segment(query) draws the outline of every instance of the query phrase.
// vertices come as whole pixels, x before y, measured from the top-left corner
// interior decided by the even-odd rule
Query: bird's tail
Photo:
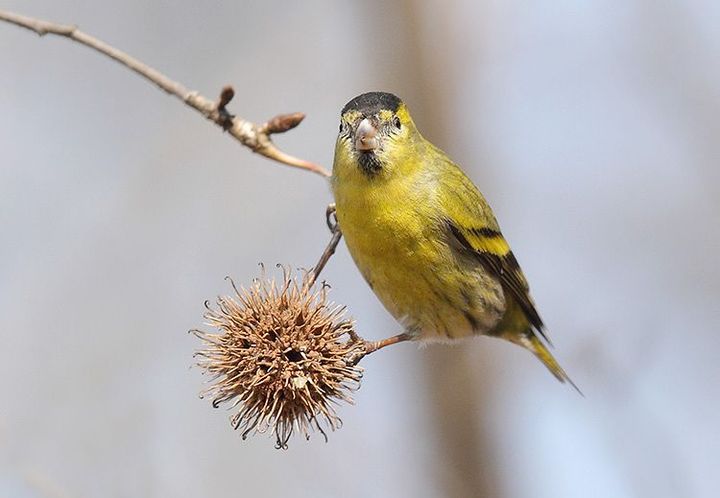
[[[567,382],[575,388],[579,394],[584,395],[559,364],[545,345],[532,331],[528,331],[521,339],[522,345],[535,354],[535,355],[561,383]]]

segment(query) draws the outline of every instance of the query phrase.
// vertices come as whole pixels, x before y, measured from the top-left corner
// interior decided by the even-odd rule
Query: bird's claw
[[[327,206],[326,213],[326,222],[329,229],[334,234],[338,229],[338,223],[336,215],[336,207],[335,203],[332,203]]]

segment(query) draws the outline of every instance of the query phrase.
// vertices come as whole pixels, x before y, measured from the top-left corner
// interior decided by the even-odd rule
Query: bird
[[[531,351],[559,381],[569,383],[579,391],[548,349],[549,341],[525,277],[487,201],[467,175],[445,153],[422,136],[403,101],[391,92],[368,92],[353,98],[342,109],[331,178],[335,216],[350,254],[363,277],[387,310],[402,325],[402,333],[375,343],[374,349],[409,340],[423,343],[449,342],[468,337],[482,335],[504,339]]]

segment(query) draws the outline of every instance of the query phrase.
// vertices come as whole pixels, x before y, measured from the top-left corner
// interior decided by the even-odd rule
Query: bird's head
[[[404,154],[408,154],[412,140],[416,135],[417,131],[405,104],[395,95],[382,92],[369,92],[356,97],[346,104],[341,113],[340,127],[336,149],[336,161],[339,156],[356,164],[366,176],[374,176],[400,162]]]

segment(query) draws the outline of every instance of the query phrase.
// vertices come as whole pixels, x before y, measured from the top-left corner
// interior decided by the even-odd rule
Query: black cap
[[[357,110],[365,116],[373,115],[382,110],[389,110],[395,113],[402,102],[400,98],[390,93],[382,92],[369,92],[360,95],[348,102],[342,110],[341,114],[345,114],[348,110]]]

